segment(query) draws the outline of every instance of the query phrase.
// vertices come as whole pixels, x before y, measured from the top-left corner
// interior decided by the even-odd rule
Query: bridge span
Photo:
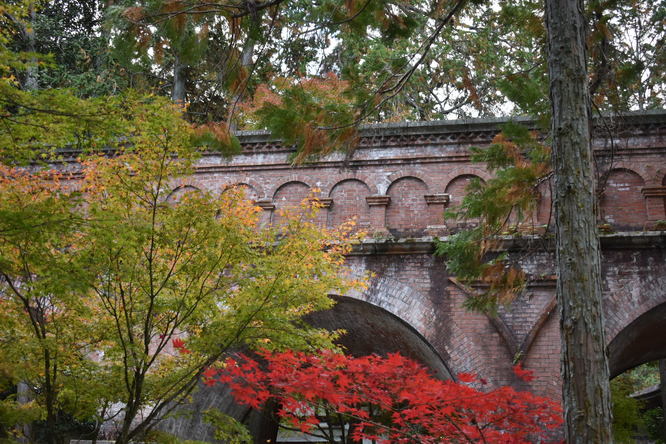
[[[230,186],[241,186],[262,210],[262,224],[279,222],[279,209],[296,205],[316,188],[324,207],[317,223],[334,226],[354,216],[369,235],[347,260],[359,271],[371,271],[375,274],[366,292],[338,297],[339,303],[332,310],[312,316],[313,323],[330,328],[345,328],[348,332],[341,342],[354,354],[401,352],[423,362],[443,378],[462,372],[474,372],[494,385],[508,384],[556,398],[560,397],[559,322],[555,296],[556,274],[552,241],[525,237],[505,242],[509,251],[522,251],[528,245],[530,253],[520,255],[530,280],[525,290],[510,307],[502,308],[496,317],[467,311],[461,306],[471,291],[448,272],[441,258],[433,256],[433,237],[445,238],[463,227],[444,217],[444,210],[461,202],[467,185],[474,177],[485,181],[491,176],[482,164],[471,163],[469,147],[489,145],[503,119],[427,122],[372,125],[362,130],[358,146],[351,159],[338,153],[305,165],[291,166],[291,150],[265,132],[241,132],[243,153],[229,160],[213,155],[204,156],[194,175],[174,185],[175,194],[194,188],[222,192]],[[609,232],[602,235],[605,330],[613,376],[642,363],[666,357],[666,161],[666,111],[612,117],[595,127],[593,145],[603,193],[599,202],[599,220]],[[167,429],[192,439],[204,429],[197,415],[166,423]],[[197,396],[191,408],[200,411],[209,406],[227,406],[229,394],[210,390]],[[540,202],[532,218],[536,226],[549,224],[551,203],[548,186],[541,187]],[[537,377],[528,383],[517,380],[510,369],[519,358]],[[262,429],[255,417],[255,429]]]

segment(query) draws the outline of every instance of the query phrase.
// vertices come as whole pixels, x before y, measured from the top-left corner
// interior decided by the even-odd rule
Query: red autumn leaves
[[[222,368],[210,368],[204,373],[205,383],[211,385],[222,383],[229,384],[237,401],[257,409],[271,398],[279,405],[278,415],[282,421],[305,432],[310,432],[322,420],[317,415],[324,411],[341,414],[351,426],[351,436],[354,440],[367,439],[395,443],[485,442],[506,443],[526,443],[544,439],[562,424],[560,405],[551,400],[525,392],[518,392],[508,386],[487,391],[478,389],[484,384],[472,374],[459,374],[459,383],[435,379],[420,365],[398,354],[389,354],[386,358],[373,355],[356,358],[325,350],[316,355],[290,351],[279,353],[261,351],[260,355],[262,364],[242,354],[237,360],[229,358]],[[518,377],[529,381],[532,373],[517,366],[513,369]]]
[[[172,340],[172,344],[175,350],[176,349],[179,353],[184,354],[188,354],[192,351],[188,349],[185,344],[185,341],[179,338],[176,338]]]

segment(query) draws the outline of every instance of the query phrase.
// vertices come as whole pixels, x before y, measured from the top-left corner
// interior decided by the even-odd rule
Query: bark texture
[[[585,36],[586,23],[583,14],[583,0],[546,0],[546,22],[548,34],[548,62],[552,111],[553,160],[555,182],[554,199],[557,245],[556,249],[558,270],[557,293],[561,322],[563,401],[566,423],[565,432],[567,443],[612,443],[609,374],[603,330],[600,253],[597,229],[594,167],[590,142],[589,95],[586,67]]]
[[[186,97],[186,83],[185,70],[186,66],[181,62],[180,58],[177,54],[175,57],[173,71],[173,81],[172,98],[173,102],[180,104],[184,104]]]
[[[663,413],[663,417],[661,425],[661,439],[666,440],[666,359],[661,359],[659,362],[659,389],[661,392],[661,409]]]

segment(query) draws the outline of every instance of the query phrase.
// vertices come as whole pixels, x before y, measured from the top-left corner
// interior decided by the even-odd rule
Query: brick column
[[[274,209],[275,211],[275,205],[272,198],[264,198],[256,201],[254,204],[263,209],[259,222],[260,227],[265,227],[271,223],[271,216]]]
[[[426,233],[431,236],[437,236],[444,235],[448,233],[447,227],[444,223],[444,212],[450,200],[450,194],[439,193],[437,194],[432,194],[424,195],[425,200],[428,207],[428,213],[426,216],[427,227],[426,228]]]
[[[386,226],[386,208],[390,202],[390,196],[386,195],[372,195],[366,197],[366,201],[369,207],[370,228],[372,232],[381,234],[389,232]]]
[[[644,187],[641,191],[646,201],[648,226],[654,225],[654,222],[661,220],[666,220],[666,186],[658,186],[654,187]]]

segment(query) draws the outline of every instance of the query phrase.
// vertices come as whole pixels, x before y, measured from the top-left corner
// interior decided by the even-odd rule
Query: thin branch
[[[379,102],[374,105],[370,106],[370,102],[366,102],[359,114],[353,121],[342,125],[323,127],[318,127],[319,130],[336,130],[343,129],[355,126],[359,124],[367,117],[375,111],[380,108],[388,101],[398,95],[418,68],[425,60],[428,55],[433,44],[446,25],[449,24],[456,14],[460,12],[467,2],[467,0],[457,0],[455,5],[444,18],[441,19],[433,32],[425,41],[419,49],[420,55],[416,61],[406,72],[402,74],[394,84],[389,86],[389,82],[395,75],[391,76],[376,89],[373,95],[377,97],[385,96]],[[404,68],[408,66],[409,62],[402,66]]]

